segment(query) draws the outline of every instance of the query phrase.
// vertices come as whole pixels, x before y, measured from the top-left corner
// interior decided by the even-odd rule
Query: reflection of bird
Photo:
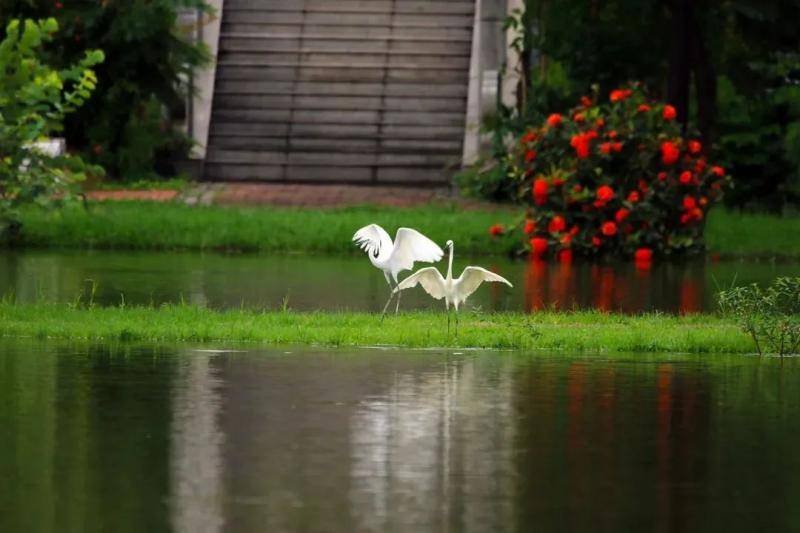
[[[444,298],[448,314],[448,333],[450,324],[450,317],[449,310],[451,303],[454,307],[456,314],[456,335],[458,330],[458,307],[484,282],[501,282],[513,287],[511,283],[500,275],[491,272],[481,267],[473,266],[467,266],[456,280],[452,278],[452,269],[454,244],[452,240],[448,240],[445,247],[449,247],[449,255],[448,268],[446,277],[442,277],[441,273],[434,267],[423,268],[409,276],[396,286],[393,292],[398,292],[420,284],[429,295],[438,300]]]
[[[358,230],[352,238],[362,250],[366,251],[372,264],[383,271],[385,278],[391,289],[393,280],[396,287],[398,282],[397,277],[402,270],[411,270],[415,262],[437,262],[442,258],[444,253],[438,245],[417,231],[409,228],[401,228],[397,230],[394,242],[383,228],[376,224],[371,224]],[[384,315],[395,292],[393,291],[383,309]],[[400,296],[398,291],[396,313],[399,308]]]

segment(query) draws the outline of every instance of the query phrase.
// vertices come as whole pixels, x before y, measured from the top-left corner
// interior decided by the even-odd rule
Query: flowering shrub
[[[520,226],[526,249],[536,256],[553,255],[568,261],[574,253],[585,255],[614,254],[634,257],[638,263],[650,261],[653,256],[692,252],[702,249],[705,216],[713,202],[719,199],[728,177],[723,169],[707,161],[705,149],[699,141],[681,137],[674,107],[649,100],[637,85],[612,91],[606,103],[585,95],[577,107],[564,114],[552,114],[540,125],[529,128],[516,142],[511,154],[511,179],[517,184],[519,201],[531,206]]]

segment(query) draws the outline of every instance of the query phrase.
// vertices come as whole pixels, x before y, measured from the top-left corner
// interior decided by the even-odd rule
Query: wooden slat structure
[[[475,2],[471,0],[226,0],[224,4],[205,176],[209,179],[314,182],[441,184],[449,179],[448,169],[457,168],[461,159]]]

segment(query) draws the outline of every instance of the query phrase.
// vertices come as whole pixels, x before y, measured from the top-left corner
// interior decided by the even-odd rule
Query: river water
[[[610,357],[568,354],[438,350],[257,348],[236,346],[107,345],[1,340],[0,353],[0,532],[239,532],[614,531],[798,531],[800,486],[800,359],[775,360],[741,356],[623,355]]]
[[[92,298],[100,305],[115,305],[121,303],[156,304],[181,301],[216,308],[244,307],[262,309],[286,306],[298,310],[358,310],[379,311],[387,300],[388,288],[381,272],[374,268],[365,256],[333,257],[294,255],[269,256],[184,253],[70,252],[48,251],[0,252],[0,295],[13,293],[21,303],[44,299],[64,302]],[[646,270],[628,263],[604,264],[581,263],[567,264],[514,260],[503,257],[456,257],[455,272],[470,264],[485,266],[508,278],[514,285],[514,289],[488,284],[477,291],[468,302],[471,306],[486,310],[518,310],[533,311],[544,308],[593,308],[634,313],[644,311],[687,312],[713,311],[716,307],[716,292],[735,283],[769,283],[777,276],[800,276],[800,264],[748,261],[713,261],[699,260],[676,263],[656,263]],[[432,301],[419,287],[403,293],[403,309],[441,307],[442,303]]]

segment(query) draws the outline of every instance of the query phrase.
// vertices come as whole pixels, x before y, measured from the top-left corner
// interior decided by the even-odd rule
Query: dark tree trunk
[[[672,21],[673,29],[670,50],[668,88],[667,99],[669,103],[676,107],[678,120],[685,126],[687,121],[689,108],[690,62],[690,50],[689,43],[690,39],[691,15],[692,7],[691,0],[673,0],[667,3],[671,8],[673,16]]]
[[[716,79],[716,73],[703,39],[703,35],[700,28],[695,19],[693,26],[690,30],[692,35],[690,46],[690,60],[694,77],[698,109],[698,127],[701,133],[704,144],[709,147],[714,137],[714,127],[716,119],[716,94],[717,90]]]

